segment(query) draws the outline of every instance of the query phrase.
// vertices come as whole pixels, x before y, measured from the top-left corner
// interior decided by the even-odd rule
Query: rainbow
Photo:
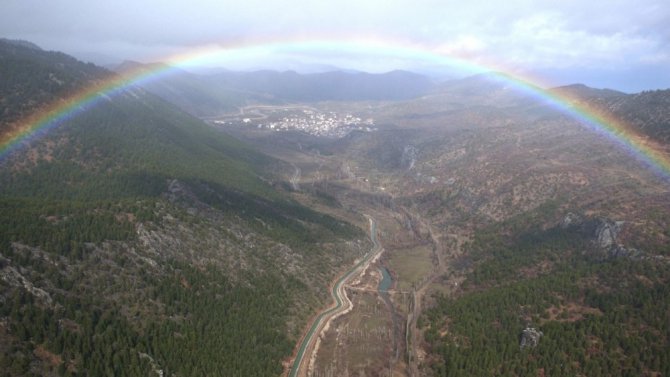
[[[495,72],[496,77],[528,95],[544,102],[581,123],[585,127],[610,139],[663,178],[670,179],[670,159],[667,152],[660,146],[633,131],[623,122],[611,116],[580,104],[566,96],[544,90],[541,80],[521,76],[512,69],[489,62],[451,55],[435,49],[405,41],[391,41],[375,38],[349,38],[327,39],[313,38],[309,39],[297,37],[277,40],[246,40],[194,48],[187,53],[159,59],[166,63],[149,70],[142,68],[122,74],[112,75],[108,79],[97,82],[64,99],[53,103],[24,119],[0,136],[0,160],[33,139],[38,138],[99,103],[143,83],[161,78],[179,68],[217,64],[221,65],[233,59],[260,57],[278,53],[289,54],[347,54],[387,60],[397,59],[429,63],[471,74],[490,72]]]

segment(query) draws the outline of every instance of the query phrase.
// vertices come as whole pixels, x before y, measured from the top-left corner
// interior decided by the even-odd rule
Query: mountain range
[[[432,80],[425,76],[405,71],[394,71],[382,74],[373,74],[361,72],[334,71],[321,73],[301,74],[291,71],[280,72],[267,70],[250,72],[223,72],[201,75],[191,73],[159,63],[147,64],[127,61],[114,68],[118,72],[138,71],[143,72],[161,71],[166,73],[156,80],[151,80],[145,84],[146,89],[198,116],[210,116],[232,111],[241,105],[257,103],[280,104],[294,102],[388,100],[399,100],[413,98],[427,93],[433,86]]]
[[[159,63],[145,64],[127,61],[114,68],[119,72],[152,72],[157,71],[168,72],[158,79],[147,82],[144,88],[194,115],[208,117],[236,111],[240,107],[252,104],[286,104],[298,102],[339,101],[403,101],[426,96],[437,97],[440,111],[445,111],[454,103],[461,109],[466,103],[478,106],[486,103],[501,107],[510,107],[528,103],[529,99],[526,94],[515,90],[511,85],[493,74],[484,74],[458,79],[436,82],[426,76],[404,71],[394,71],[383,74],[337,71],[309,74],[300,74],[290,71],[221,72],[205,75],[195,74]],[[667,104],[670,99],[670,90],[661,90],[630,94],[610,89],[589,88],[581,83],[559,87],[549,88],[548,92],[591,106],[596,110],[612,114],[643,134],[664,143],[669,140],[668,127],[670,116]]]

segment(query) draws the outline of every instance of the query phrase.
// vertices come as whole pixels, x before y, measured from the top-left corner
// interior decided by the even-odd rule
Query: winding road
[[[335,303],[320,313],[314,320],[311,326],[299,344],[296,356],[287,377],[306,377],[308,373],[309,365],[315,351],[315,345],[322,331],[331,320],[351,309],[352,304],[346,293],[345,286],[352,278],[366,269],[383,251],[383,249],[377,239],[377,222],[372,218],[368,216],[370,223],[370,238],[373,243],[373,248],[359,261],[339,278],[332,287],[331,295]]]

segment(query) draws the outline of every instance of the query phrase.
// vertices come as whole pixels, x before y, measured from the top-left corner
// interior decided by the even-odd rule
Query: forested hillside
[[[323,297],[334,266],[349,261],[366,247],[365,236],[358,228],[302,206],[282,194],[280,176],[270,173],[285,168],[279,162],[218,131],[140,89],[129,87],[7,155],[0,165],[0,375],[148,375],[155,374],[188,376],[217,375],[270,376],[282,373],[281,360],[289,356],[302,324]],[[96,81],[114,74],[63,55],[5,41],[0,42],[0,131],[15,127],[23,117]]]
[[[435,305],[423,315],[420,322],[433,356],[430,365],[435,376],[519,376],[526,375],[639,376],[665,375],[670,373],[670,348],[667,315],[670,308],[670,265],[667,261],[668,248],[644,252],[603,244],[603,232],[612,224],[602,219],[589,219],[571,223],[576,216],[570,213],[562,223],[548,229],[535,228],[529,219],[537,220],[537,216],[521,216],[489,227],[479,232],[466,251],[474,265],[467,274],[459,294],[454,297],[438,296]],[[540,332],[536,346],[523,333]]]
[[[670,90],[653,90],[630,94],[604,89],[595,89],[580,85],[572,85],[551,89],[551,91],[567,97],[600,114],[606,114],[622,122],[633,132],[643,135],[664,145],[670,144]]]
[[[396,119],[397,128],[343,138],[333,153],[346,154],[350,165],[367,172],[372,187],[383,186],[386,206],[397,211],[390,222],[395,229],[382,238],[399,291],[410,290],[413,297],[409,304],[396,290],[397,307],[408,311],[406,328],[408,375],[430,376],[664,376],[670,373],[670,334],[668,326],[670,294],[670,198],[666,174],[655,175],[629,153],[574,120],[572,114],[548,106],[480,76],[446,84],[436,96],[388,106],[388,119]],[[615,101],[636,98],[640,103],[629,108],[630,114],[650,114],[649,119],[662,120],[666,109],[660,99],[662,93],[626,94],[576,85],[562,89],[566,94]],[[619,113],[607,117],[621,119]]]
[[[623,120],[637,131],[666,145],[670,142],[670,90],[661,90],[647,91],[622,97],[611,98],[594,100],[593,106],[612,112],[619,119]]]

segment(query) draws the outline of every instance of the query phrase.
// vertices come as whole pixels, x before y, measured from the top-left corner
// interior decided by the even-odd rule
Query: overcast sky
[[[219,45],[224,46],[242,41],[325,39],[331,40],[369,38],[415,46],[438,53],[522,72],[557,85],[575,82],[630,91],[670,87],[670,3],[666,0],[504,0],[340,0],[334,1],[306,0],[189,0],[127,0],[105,1],[79,0],[3,0],[0,4],[0,37],[30,40],[46,49],[63,51],[96,63],[109,64],[127,59],[148,62],[160,60],[207,46]],[[435,62],[421,62],[403,56],[378,58],[355,51],[318,51],[307,48],[289,52],[258,48],[214,64],[233,69],[278,68],[316,69],[327,66],[374,71],[395,69],[436,70]]]

